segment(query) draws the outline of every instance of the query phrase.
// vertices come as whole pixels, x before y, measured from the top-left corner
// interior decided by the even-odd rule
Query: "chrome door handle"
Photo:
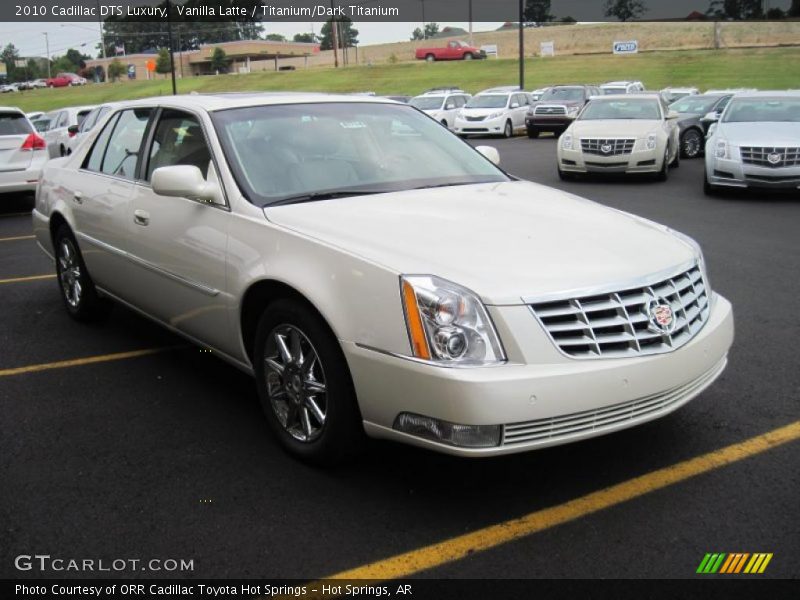
[[[77,191],[73,193],[73,198],[76,203],[81,204],[83,203],[83,195],[81,192]]]
[[[146,211],[140,210],[134,210],[134,221],[137,225],[146,226],[149,224],[149,215]]]

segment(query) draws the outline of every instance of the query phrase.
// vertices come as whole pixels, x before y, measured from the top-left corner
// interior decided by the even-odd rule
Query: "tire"
[[[559,179],[563,181],[571,181],[575,178],[573,174],[562,171],[560,167],[557,168]]]
[[[509,138],[513,137],[513,126],[511,121],[507,119],[505,126],[504,125],[503,136],[505,138]]]
[[[704,167],[704,175],[703,179],[704,179],[703,191],[706,196],[716,196],[719,194],[718,187],[714,186],[709,182],[707,174]]]
[[[430,63],[435,62],[436,58],[435,55],[429,53],[425,56],[425,60]]]
[[[287,452],[305,462],[318,465],[335,465],[356,455],[363,445],[365,437],[352,381],[345,357],[337,340],[325,322],[316,312],[301,301],[280,298],[267,307],[258,323],[255,342],[254,361],[258,392],[266,418],[281,445]],[[286,348],[283,353],[278,338],[283,338]],[[306,360],[296,360],[302,355]]]
[[[539,138],[539,130],[535,128],[529,127],[527,129],[527,134],[528,138],[533,139],[535,139]]]
[[[61,292],[61,296],[67,310],[71,317],[78,321],[85,322],[95,321],[103,317],[108,313],[109,303],[98,296],[96,289],[86,267],[79,249],[71,230],[66,224],[62,224],[57,231],[54,240],[55,246],[56,268],[57,279]]]
[[[681,150],[677,151],[675,157],[669,166],[672,170],[673,169],[679,168],[680,164],[680,151]]]
[[[474,58],[473,54],[471,53],[467,53],[463,56],[463,60],[473,60]]]
[[[656,181],[665,182],[668,178],[669,169],[668,158],[668,151],[666,151],[662,161],[662,166],[661,170],[657,173],[655,177]]]
[[[696,129],[689,129],[684,132],[680,139],[680,153],[683,158],[690,159],[695,158],[700,156],[702,152],[703,142],[703,135]]]
[[[444,119],[443,118],[440,122],[445,128],[449,128],[448,125],[447,121]]]
[[[66,156],[66,151],[64,146],[62,145],[61,144],[59,149],[60,153],[60,157],[62,157]]]

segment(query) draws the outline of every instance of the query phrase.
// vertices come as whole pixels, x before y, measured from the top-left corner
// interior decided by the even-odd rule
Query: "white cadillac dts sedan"
[[[53,257],[66,310],[79,321],[99,316],[109,298],[125,304],[253,374],[267,419],[284,448],[307,461],[330,464],[355,452],[366,435],[401,441],[461,456],[505,454],[584,439],[646,422],[672,412],[699,394],[722,373],[734,334],[730,302],[711,291],[701,250],[691,239],[665,227],[550,188],[512,178],[496,166],[497,153],[490,148],[475,150],[413,107],[378,98],[288,94],[222,95],[146,99],[117,106],[68,157],[48,162],[37,192],[33,221],[39,245]]]

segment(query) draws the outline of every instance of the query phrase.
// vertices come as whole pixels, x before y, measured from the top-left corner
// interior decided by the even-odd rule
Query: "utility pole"
[[[166,0],[167,16],[168,37],[169,43],[169,51],[171,70],[172,94],[177,96],[176,79],[173,48],[173,42],[171,22],[171,4],[170,0]]]
[[[101,44],[101,55],[105,65],[105,59],[107,58],[106,53],[104,33],[103,21],[100,15],[101,10],[100,9],[100,0],[97,0],[97,11],[99,24],[100,28]]]
[[[331,21],[331,26],[333,42],[334,60],[334,65],[337,69],[339,65],[338,58],[338,28],[336,20],[332,16]],[[333,0],[330,1],[331,9],[332,14],[333,12]]]
[[[525,90],[525,68],[524,61],[525,57],[524,42],[524,4],[523,0],[519,0],[519,84],[520,90]]]
[[[423,35],[423,39],[427,39],[427,33],[425,25],[426,25],[425,18],[425,9],[424,0],[421,0],[422,15]]]
[[[474,47],[473,32],[473,7],[472,0],[468,0],[468,10],[469,32],[469,40],[470,46]]]
[[[46,42],[47,64],[48,79],[52,78],[51,77],[51,64],[50,60],[49,41],[48,34],[47,32],[43,32],[44,37],[45,35]]]

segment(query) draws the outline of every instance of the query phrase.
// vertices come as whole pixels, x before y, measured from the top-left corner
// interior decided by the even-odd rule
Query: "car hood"
[[[380,194],[265,208],[265,215],[270,221],[379,264],[398,273],[436,275],[474,290],[487,304],[501,305],[522,304],[521,299],[547,296],[631,282],[641,277],[681,267],[695,258],[693,248],[659,225],[552,188],[528,182],[505,182]]]
[[[537,106],[565,106],[569,107],[582,106],[585,102],[582,100],[554,100],[550,101],[544,100],[540,100],[533,102],[531,106],[534,108]]]
[[[748,122],[746,123],[719,123],[715,134],[722,137],[730,143],[735,145],[780,147],[785,146],[795,147],[800,145],[800,122]]]
[[[500,108],[463,108],[462,111],[464,116],[479,117],[485,117],[491,114],[500,112],[504,112],[507,110],[504,106]]]
[[[574,122],[571,127],[573,135],[593,137],[616,136],[627,136],[646,137],[648,134],[661,128],[661,123],[659,120],[619,119],[614,119],[610,120],[579,120]]]

